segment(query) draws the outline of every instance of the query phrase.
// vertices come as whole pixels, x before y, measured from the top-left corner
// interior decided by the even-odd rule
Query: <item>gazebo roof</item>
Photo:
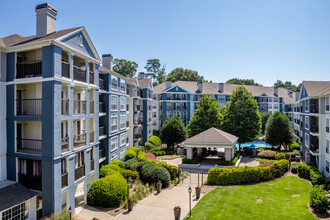
[[[219,129],[213,127],[196,135],[188,139],[183,142],[185,145],[233,145],[238,139],[239,138],[229,133],[223,131]]]

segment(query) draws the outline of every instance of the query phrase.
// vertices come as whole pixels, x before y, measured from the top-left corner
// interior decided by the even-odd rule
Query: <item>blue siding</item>
[[[85,38],[82,33],[83,32],[79,32],[75,34],[70,36],[67,38],[61,40],[61,42],[70,47],[75,49],[75,50],[80,52],[81,53],[89,56],[95,58],[95,56],[92,51],[92,50],[88,44]],[[82,46],[80,46],[79,39],[80,38],[82,38]]]

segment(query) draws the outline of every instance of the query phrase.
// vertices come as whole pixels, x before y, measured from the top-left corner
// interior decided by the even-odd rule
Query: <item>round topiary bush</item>
[[[124,177],[118,173],[116,174],[112,174],[104,178],[98,179],[93,182],[87,195],[87,202],[89,205],[103,207],[118,207],[127,197],[127,187],[126,185],[127,183]]]
[[[286,159],[286,158],[284,153],[278,153],[275,155],[275,159],[278,160]]]
[[[110,162],[112,163],[111,164],[117,165],[121,168],[125,168],[125,165],[123,161],[118,160],[114,160]]]
[[[137,158],[133,158],[128,160],[125,162],[125,169],[129,169],[134,170],[132,168],[132,164],[139,162],[138,161],[138,159]]]
[[[148,139],[148,143],[149,142],[155,146],[157,147],[161,145],[161,139],[158,137],[154,135],[153,135]]]
[[[145,149],[149,151],[150,150],[156,147],[155,145],[150,142],[147,141],[144,145]]]
[[[154,184],[158,182],[159,181],[161,181],[164,188],[170,185],[170,174],[168,170],[160,165],[152,163],[147,163],[141,167],[141,179],[145,182],[150,184]]]
[[[129,160],[130,159],[135,158],[137,155],[136,151],[134,149],[130,148],[129,148],[126,153],[125,156],[125,161]]]
[[[290,144],[290,149],[291,151],[296,150],[300,151],[298,150],[300,150],[300,146],[299,143],[298,143],[294,141],[294,142]]]
[[[112,164],[108,164],[103,166],[102,166],[99,173],[100,178],[105,177],[107,176],[118,172],[119,173],[121,169],[118,165]]]

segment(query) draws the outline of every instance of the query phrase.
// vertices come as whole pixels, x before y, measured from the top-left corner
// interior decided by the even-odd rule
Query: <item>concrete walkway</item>
[[[174,219],[174,213],[173,209],[176,205],[181,207],[181,220],[189,213],[189,196],[188,189],[191,184],[192,190],[192,197],[191,204],[192,208],[197,204],[198,200],[196,200],[195,192],[195,188],[198,183],[198,174],[191,174],[184,182],[177,186],[171,189],[167,189],[163,190],[160,194],[155,193],[140,201],[135,205],[132,212],[126,211],[114,217],[111,216],[94,208],[87,206],[78,214],[81,219],[91,220],[95,217],[101,220],[105,219],[128,220],[155,220]],[[206,179],[208,175],[204,175],[204,182]],[[201,193],[201,199],[204,194]],[[200,177],[200,185],[201,183],[201,175]]]
[[[250,157],[243,157],[239,166],[240,167],[246,166],[255,167],[259,166],[260,164],[259,162],[254,159],[256,158]]]

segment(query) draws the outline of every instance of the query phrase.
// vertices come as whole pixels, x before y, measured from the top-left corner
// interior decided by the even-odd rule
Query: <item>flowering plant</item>
[[[136,200],[132,198],[128,198],[128,202],[135,202]]]
[[[194,188],[197,190],[202,188],[198,186]]]
[[[181,210],[180,206],[176,206],[175,208],[174,206],[174,210],[178,210],[177,211]]]
[[[157,183],[157,185],[159,185],[163,183],[159,180]]]

